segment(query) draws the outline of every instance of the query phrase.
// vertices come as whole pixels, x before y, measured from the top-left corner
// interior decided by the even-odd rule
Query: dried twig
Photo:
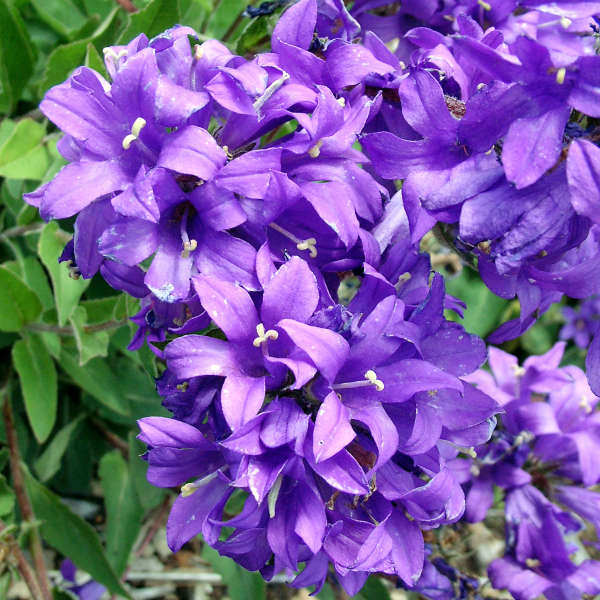
[[[5,542],[9,552],[14,558],[16,562],[17,568],[23,580],[27,586],[34,600],[43,599],[43,596],[34,573],[13,536],[9,534],[1,535]],[[0,533],[6,529],[6,524],[0,519]]]
[[[116,0],[119,5],[126,11],[130,13],[134,13],[137,12],[137,9],[131,1],[132,0]]]

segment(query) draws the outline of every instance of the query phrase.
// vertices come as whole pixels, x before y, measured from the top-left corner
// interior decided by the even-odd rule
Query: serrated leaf
[[[25,26],[17,10],[7,0],[0,0],[0,22],[2,26],[2,35],[0,35],[0,113],[9,114],[16,105],[24,88],[34,71],[35,59],[35,50]]]
[[[57,262],[70,236],[58,228],[58,223],[50,222],[41,233],[38,245],[38,253],[44,265],[49,272],[52,282],[58,317],[58,321],[61,326],[65,324],[73,312],[82,294],[89,285],[90,280],[79,279],[75,280],[70,277],[66,265]]]
[[[90,42],[88,42],[86,50],[86,54],[84,64],[88,67],[94,70],[102,75],[103,77],[108,78],[108,74],[104,62],[95,46]]]
[[[0,289],[3,291],[0,294],[0,330],[5,331],[20,331],[24,325],[36,319],[41,312],[42,306],[36,294],[19,277],[3,266],[0,266]]]
[[[74,335],[79,354],[79,362],[80,366],[85,365],[91,359],[99,356],[104,357],[108,355],[108,347],[110,336],[108,331],[100,331],[89,333],[84,329],[88,321],[86,309],[82,306],[77,306],[72,313],[69,319],[74,331]]]
[[[202,551],[202,557],[209,562],[215,571],[220,574],[227,586],[228,594],[232,600],[264,600],[265,596],[265,582],[261,576],[256,573],[249,572],[238,565],[228,557],[220,556],[217,551],[205,544]]]
[[[206,35],[218,39],[222,39],[241,14],[245,8],[247,3],[245,0],[220,0],[220,2],[211,14],[208,20],[205,31]]]
[[[18,373],[28,419],[35,436],[39,443],[44,442],[50,433],[56,420],[57,401],[57,377],[55,365],[45,346],[39,337],[35,335],[27,335],[13,345],[12,356],[14,365]]]
[[[59,363],[60,367],[84,390],[94,398],[99,404],[124,417],[130,417],[131,413],[128,401],[121,396],[119,381],[106,360],[99,358],[92,359],[84,367],[80,366],[77,357],[69,351],[63,349]]]
[[[116,572],[120,575],[125,570],[132,549],[141,528],[142,518],[142,511],[127,464],[119,452],[115,450],[104,455],[100,461],[99,474],[104,494],[107,517],[105,534],[106,533],[107,556]]]
[[[49,480],[57,473],[60,468],[62,458],[69,445],[69,442],[76,433],[82,421],[86,418],[86,414],[79,414],[75,419],[59,430],[42,454],[35,462],[35,470],[40,479],[44,482]]]
[[[122,596],[129,597],[107,559],[96,533],[92,527],[63,504],[58,497],[37,481],[25,469],[25,478],[27,491],[31,500],[36,518],[42,522],[40,529],[41,535],[46,542],[72,561],[77,567],[87,572],[97,581],[108,588],[111,592]]]
[[[122,44],[127,43],[136,36],[143,32],[150,38],[156,36],[179,22],[180,18],[178,3],[171,0],[152,0],[145,8],[129,16],[129,22],[119,38],[118,43]]]

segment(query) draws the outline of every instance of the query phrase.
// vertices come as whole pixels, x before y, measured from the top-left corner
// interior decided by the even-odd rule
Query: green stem
[[[64,336],[74,336],[75,332],[74,328],[70,326],[61,326],[43,323],[29,323],[26,327],[26,329],[36,332],[49,332]],[[102,323],[87,325],[83,327],[83,331],[89,334],[105,330],[116,329],[128,325],[129,320],[125,319],[126,320],[113,320]]]

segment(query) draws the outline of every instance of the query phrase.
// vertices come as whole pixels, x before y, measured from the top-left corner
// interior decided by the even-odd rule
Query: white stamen
[[[301,251],[308,250],[311,258],[317,258],[316,239],[314,238],[309,238],[301,241],[296,245],[297,249]]]
[[[193,239],[190,240],[183,243],[183,248],[184,248],[181,254],[182,259],[183,258],[188,258],[190,254],[190,252],[193,252],[197,247],[197,240]]]
[[[309,149],[308,154],[309,154],[311,158],[317,158],[320,154],[320,149],[323,144],[323,140],[318,140],[315,145],[311,148]]]
[[[492,9],[491,4],[483,0],[478,0],[478,3],[484,10],[489,11]]]
[[[124,138],[122,142],[122,147],[127,151],[130,147],[132,142],[138,139],[141,131],[146,125],[146,120],[139,116],[134,122],[131,128],[131,133]]]

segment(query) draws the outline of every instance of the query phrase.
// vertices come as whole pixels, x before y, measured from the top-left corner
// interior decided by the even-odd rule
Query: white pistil
[[[146,121],[143,117],[138,117],[134,122],[131,128],[131,133],[123,138],[122,145],[123,149],[128,150],[130,147],[132,142],[136,141],[138,138],[142,129],[146,126]]]
[[[308,250],[311,258],[316,258],[317,254],[316,243],[316,238],[309,238],[298,242],[296,246],[298,250],[303,251]]]
[[[484,10],[489,11],[492,9],[491,4],[483,0],[478,0],[478,3]]]
[[[275,518],[275,513],[276,505],[282,483],[282,475],[280,474],[275,481],[270,491],[269,492],[267,500],[269,516],[271,518]]]
[[[369,370],[364,374],[365,380],[361,381],[347,382],[333,385],[332,388],[335,390],[374,386],[376,389],[376,391],[384,391],[384,384],[377,376],[374,370]]]
[[[557,83],[562,85],[564,83],[566,74],[566,67],[562,67],[557,70],[556,75],[556,79]]]
[[[274,340],[278,339],[278,332],[272,329],[266,330],[263,323],[259,323],[256,327],[257,337],[253,341],[253,346],[257,347],[257,348],[261,346],[261,344],[265,343],[270,339]]]
[[[296,244],[297,249],[301,251],[308,250],[311,258],[316,258],[317,255],[316,240],[315,238],[309,238],[302,240],[296,236],[292,233],[280,226],[272,222],[269,226],[276,231],[292,241]]]
[[[309,149],[308,154],[309,154],[311,158],[317,158],[320,154],[320,149],[323,144],[323,140],[318,140],[314,146]]]
[[[262,108],[267,101],[272,97],[275,92],[279,90],[282,86],[290,77],[289,73],[282,71],[282,76],[267,87],[264,93],[253,103],[253,107],[259,116]]]
[[[186,241],[183,242],[183,250],[181,254],[182,259],[183,258],[188,258],[190,254],[190,252],[193,252],[197,247],[197,240],[193,239],[190,240]]]

